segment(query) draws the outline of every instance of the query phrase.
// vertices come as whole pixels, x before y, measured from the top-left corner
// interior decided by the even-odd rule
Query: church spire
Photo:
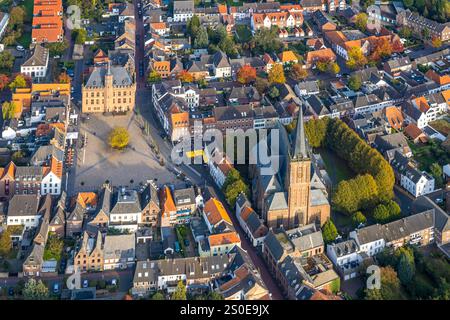
[[[295,132],[295,136],[293,137],[291,153],[291,157],[294,159],[308,158],[307,149],[307,145],[304,131],[303,114],[302,108],[300,105],[298,118]]]

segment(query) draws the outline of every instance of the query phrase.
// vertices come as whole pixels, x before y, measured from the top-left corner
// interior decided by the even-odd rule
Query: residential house
[[[404,132],[405,136],[406,136],[413,141],[414,144],[421,143],[426,143],[428,139],[424,132],[420,129],[413,123],[411,123],[405,128]]]
[[[438,247],[448,256],[450,256],[450,252],[449,248],[448,243],[450,243],[450,218],[448,213],[440,207],[427,196],[421,196],[414,201],[412,205],[412,211],[415,213],[429,212],[434,214],[434,235],[434,239]],[[432,233],[430,233],[430,238],[433,237]]]
[[[328,31],[332,31],[336,30],[336,24],[332,22],[324,12],[320,10],[315,10],[317,11],[313,12],[312,17],[314,21],[319,28],[319,30],[323,32]],[[334,0],[332,3],[334,4]]]
[[[193,215],[197,207],[196,204],[196,199],[194,187],[187,187],[189,188],[177,189],[173,190],[173,197],[176,209],[177,223],[182,223],[189,222],[191,215]]]
[[[121,187],[115,192],[113,192],[112,204],[109,213],[109,227],[114,228],[120,230],[127,230],[132,232],[137,231],[138,225],[142,223],[142,209],[141,209],[139,196],[137,191]]]
[[[62,0],[34,0],[32,24],[32,28],[31,41],[34,43],[51,43],[63,41],[64,36],[63,23],[63,9]]]
[[[403,112],[408,123],[412,123],[416,124],[419,129],[423,129],[426,126],[431,122],[437,120],[439,116],[447,112],[448,107],[446,102],[442,93],[437,93],[426,96],[421,96],[413,99],[409,102],[405,103],[403,108]]]
[[[104,241],[103,252],[104,266],[104,270],[124,269],[129,268],[134,266],[135,262],[135,242],[136,244],[135,234],[124,234],[122,235],[106,235]]]
[[[336,60],[336,56],[333,51],[329,48],[325,48],[327,49],[323,49],[312,51],[307,52],[306,57],[306,62],[304,66],[306,69],[314,68],[316,63],[319,61],[325,61],[323,60],[335,62]]]
[[[238,198],[236,202],[236,215],[241,227],[245,232],[251,241],[252,245],[255,247],[261,246],[268,231],[268,229],[263,223],[263,222],[252,208],[244,193],[241,193]],[[238,199],[242,197],[244,199]]]
[[[357,277],[361,271],[361,264],[364,259],[364,254],[360,254],[358,245],[355,240],[351,238],[345,241],[334,243],[327,245],[327,255],[334,264],[336,269],[344,281]]]
[[[41,215],[39,212],[39,207],[40,199],[39,195],[33,194],[15,194],[9,201],[7,214],[7,218],[6,222],[7,226],[18,226],[23,225],[27,229],[33,228],[38,226],[40,222]]]
[[[239,236],[236,231],[230,231],[214,234],[208,236],[209,253],[211,256],[222,255],[228,254],[235,246],[241,246],[241,242]],[[199,246],[199,250],[200,256],[204,256],[205,251]]]
[[[29,76],[33,79],[45,78],[47,74],[47,71],[49,59],[49,51],[45,48],[39,44],[36,44],[33,49],[31,55],[25,62],[21,64],[21,73]]]
[[[414,164],[401,154],[397,151],[395,151],[394,159],[391,162],[398,183],[411,194],[415,197],[428,194],[434,191],[435,187],[435,180],[433,176],[424,171],[419,171],[415,164]]]
[[[56,158],[52,156],[50,163],[50,167],[45,167],[41,183],[41,192],[40,190],[41,195],[51,194],[52,195],[57,195],[61,194],[61,187],[63,172],[63,163]]]
[[[174,1],[173,8],[173,21],[176,22],[187,22],[193,16],[195,12],[194,5],[194,1],[192,0],[176,0],[178,1]]]
[[[75,254],[74,259],[74,266],[75,270],[79,270],[80,272],[93,271],[103,271],[104,269],[103,235],[99,230],[95,236],[90,236],[88,232],[84,231],[79,248]]]
[[[429,19],[415,12],[413,13],[408,9],[401,12],[397,15],[397,23],[401,26],[406,26],[411,28],[412,32],[422,38],[429,39],[436,37],[442,41],[446,41],[450,39],[450,26],[447,24],[437,22]]]
[[[433,215],[429,212],[415,214],[383,225],[376,224],[351,231],[349,237],[354,240],[359,247],[360,251],[371,257],[381,252],[386,247],[395,249],[407,244],[416,244],[420,246],[424,246],[434,242],[433,229]]]
[[[383,68],[387,75],[388,75],[393,78],[396,78],[400,76],[401,72],[407,72],[411,71],[412,67],[411,59],[407,56],[403,57],[391,59],[384,63]]]
[[[148,226],[157,226],[161,210],[160,206],[159,193],[159,189],[156,184],[152,181],[148,181],[144,189],[140,194],[141,208],[142,213],[141,224]]]

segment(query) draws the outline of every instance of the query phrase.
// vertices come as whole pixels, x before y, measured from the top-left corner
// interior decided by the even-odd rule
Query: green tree
[[[367,28],[368,17],[366,13],[362,12],[356,15],[356,17],[355,24],[358,29],[363,32],[365,32]]]
[[[378,204],[374,209],[372,215],[373,213],[373,218],[379,223],[386,223],[390,221],[390,214],[388,208],[383,204]]]
[[[400,282],[395,271],[392,267],[388,266],[389,267],[384,267],[380,268],[381,278],[381,285],[380,289],[365,289],[365,300],[397,300],[401,299],[400,286]]]
[[[12,161],[17,165],[24,165],[26,164],[25,153],[21,150],[14,152],[11,157]]]
[[[11,236],[11,232],[10,232],[7,227],[0,235],[0,256],[2,256],[4,257],[8,255],[11,250],[12,246]]]
[[[399,260],[397,269],[398,271],[398,276],[400,280],[403,285],[407,285],[410,284],[414,277],[415,271],[415,267],[414,256],[410,253],[408,251],[404,251],[401,255]]]
[[[172,295],[172,300],[187,300],[186,289],[186,288],[185,284],[181,281],[179,281],[175,290]]]
[[[414,0],[403,0],[403,3],[406,8],[411,8],[414,4]]]
[[[249,45],[255,48],[257,52],[261,53],[272,52],[278,52],[283,48],[283,43],[279,39],[278,35],[277,28],[270,28],[272,29],[264,28],[260,28],[255,34]]]
[[[2,105],[2,111],[3,119],[6,120],[12,119],[14,116],[15,111],[15,107],[14,102],[10,101],[12,102],[5,101]]]
[[[440,187],[441,186],[443,185],[443,172],[442,167],[438,164],[440,163],[434,162],[436,163],[432,163],[430,167],[430,172],[435,179],[436,185]]]
[[[201,24],[200,21],[199,17],[197,15],[193,15],[193,17],[187,21],[187,33],[193,38],[195,38],[198,30]]]
[[[256,77],[255,84],[256,85],[254,85],[257,91],[261,94],[265,93],[266,91],[269,87],[269,83],[267,79],[259,77]]]
[[[27,87],[27,82],[25,78],[22,74],[18,74],[14,79],[9,85],[9,87],[12,91],[13,90],[17,88],[23,88]]]
[[[228,55],[228,56],[233,57],[237,56],[238,52],[236,45],[234,41],[231,37],[227,35],[227,36],[220,41],[218,45],[221,50]]]
[[[110,146],[115,149],[122,150],[128,146],[130,137],[128,132],[126,128],[122,127],[115,127],[111,132],[109,135],[108,140]]]
[[[18,6],[14,6],[16,7],[12,7],[12,8],[9,14],[10,14],[10,18],[9,23],[10,24],[12,28],[17,28],[15,27],[23,25],[25,16],[25,12],[23,8],[24,7]]]
[[[401,209],[399,205],[393,200],[389,200],[386,204],[386,208],[388,209],[391,219],[395,219],[400,217],[401,213]]]
[[[53,259],[57,261],[59,261],[63,252],[64,245],[64,241],[56,236],[57,235],[53,233],[48,236],[48,238],[44,252],[43,256],[44,260],[49,260]]]
[[[153,294],[151,298],[151,300],[165,300],[164,296],[161,292],[157,292]]]
[[[352,47],[348,50],[348,54],[347,67],[351,69],[360,69],[364,67],[368,62],[367,58],[365,57],[361,48],[354,46],[356,47]]]
[[[337,229],[336,228],[334,224],[331,220],[332,219],[328,219],[324,225],[322,229],[323,238],[325,242],[326,243],[330,243],[334,241],[338,235]]]
[[[271,98],[275,99],[276,98],[280,95],[280,93],[276,86],[272,86],[269,91],[268,94]]]
[[[215,291],[211,291],[208,295],[208,300],[224,300],[224,297],[219,293]]]
[[[270,84],[278,83],[283,84],[287,81],[286,80],[283,67],[281,64],[275,64],[270,70],[268,74],[268,80]]]
[[[361,224],[365,224],[367,220],[363,213],[360,211],[356,211],[352,216],[352,222],[355,227],[359,226]]]
[[[227,186],[225,190],[225,196],[227,200],[231,207],[235,207],[236,200],[240,193],[243,192],[248,196],[249,196],[249,188],[247,184],[241,179],[240,179]]]
[[[76,29],[72,31],[72,37],[74,37],[76,45],[77,44],[83,45],[86,42],[87,38],[87,33],[86,29]]]
[[[161,81],[161,76],[156,70],[152,70],[148,75],[147,79],[147,83],[151,84],[154,83]]]
[[[208,34],[206,28],[202,26],[201,25],[198,30],[194,40],[194,47],[197,48],[207,48],[209,44]]]
[[[352,90],[354,91],[358,91],[361,87],[362,83],[360,77],[356,75],[352,75],[349,79],[348,83],[348,87]]]
[[[0,53],[0,69],[3,70],[11,70],[13,67],[15,58],[14,57],[9,51],[4,51]]]
[[[48,289],[46,285],[40,280],[36,281],[35,279],[31,278],[25,283],[25,286],[23,290],[23,295],[25,300],[43,300],[48,299],[49,295]]]
[[[64,41],[58,42],[44,44],[49,51],[49,55],[52,57],[59,56],[61,56],[68,47],[68,43],[66,39],[62,40]]]

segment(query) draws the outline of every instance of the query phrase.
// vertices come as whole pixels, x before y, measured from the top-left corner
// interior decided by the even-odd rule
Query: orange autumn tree
[[[437,37],[433,37],[431,43],[434,48],[440,48],[442,45],[442,41],[441,39]]]
[[[238,70],[237,75],[237,81],[243,84],[247,84],[256,80],[256,69],[248,65],[244,65]]]
[[[186,70],[182,70],[178,75],[178,79],[182,82],[188,83],[193,82],[194,79],[192,74],[190,73]]]
[[[378,61],[383,58],[389,57],[392,54],[393,48],[391,44],[387,38],[380,38],[375,40],[372,52],[370,56],[370,60],[374,61]]]
[[[271,68],[268,74],[268,80],[270,84],[274,84],[276,83],[283,84],[287,81],[286,80],[283,67],[282,65],[277,63]]]
[[[0,74],[0,91],[6,88],[9,83],[10,80],[8,76],[4,74]]]
[[[59,83],[70,83],[71,80],[67,73],[63,72],[58,76],[58,79],[57,79]]]

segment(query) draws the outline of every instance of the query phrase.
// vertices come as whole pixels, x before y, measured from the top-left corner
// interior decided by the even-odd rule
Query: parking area
[[[175,175],[166,169],[166,167],[161,165],[142,132],[136,121],[133,112],[126,115],[114,116],[110,115],[106,116],[102,114],[93,114],[89,115],[89,120],[85,120],[81,122],[80,135],[87,135],[87,142],[83,149],[78,150],[78,157],[76,173],[75,191],[88,190],[94,189],[101,185],[107,180],[117,187],[119,185],[124,186],[135,187],[149,179],[154,179],[159,183],[167,183],[172,184],[177,181]],[[126,127],[130,135],[130,142],[128,147],[122,151],[112,149],[108,144],[108,135],[114,127]]]

